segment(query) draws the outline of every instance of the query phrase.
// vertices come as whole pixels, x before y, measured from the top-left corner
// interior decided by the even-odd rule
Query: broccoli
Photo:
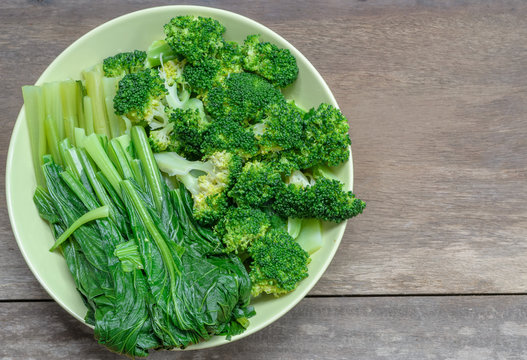
[[[191,63],[195,63],[201,59],[215,55],[218,50],[223,46],[223,34],[226,28],[216,20],[199,16],[179,16],[170,20],[170,22],[164,25],[165,39],[175,53],[183,56]]]
[[[253,260],[250,266],[250,276],[252,285],[251,296],[257,296],[262,293],[273,294],[276,296],[289,292],[295,289],[300,281],[308,276],[308,270],[307,265],[310,260],[308,253],[302,249],[300,245],[286,232],[281,230],[271,229],[262,237],[254,242],[249,246],[248,251]]]
[[[235,73],[227,77],[221,86],[216,86],[209,91],[203,101],[206,109],[213,118],[219,118],[228,117],[241,123],[248,123],[257,118],[261,110],[271,103],[285,101],[283,95],[266,80],[258,75],[250,73]]]
[[[170,117],[170,121],[172,125],[173,133],[172,140],[173,148],[177,153],[182,155],[186,158],[192,160],[199,160],[203,155],[201,148],[203,141],[203,132],[208,127],[209,123],[203,112],[196,108],[189,108],[185,109],[177,109],[173,111]]]
[[[164,151],[173,147],[173,135],[174,123],[168,123],[167,125],[157,129],[158,130],[151,130],[149,133],[149,138],[148,138],[152,151],[156,153]]]
[[[104,76],[109,77],[121,77],[127,74],[135,73],[141,71],[145,69],[145,62],[147,55],[144,51],[135,50],[131,52],[125,52],[119,53],[113,56],[105,58],[103,61],[103,68]]]
[[[183,104],[183,108],[172,109],[167,107],[168,115],[168,123],[164,124],[156,122],[151,122],[150,127],[152,129],[149,134],[149,139],[153,152],[159,152],[168,150],[177,152],[190,160],[199,160],[202,156],[200,146],[202,139],[201,133],[208,123],[201,101],[194,98],[187,101]]]
[[[230,74],[243,72],[242,64],[242,57],[241,50],[236,42],[224,42],[224,46],[217,53],[216,57],[206,57],[186,66],[183,75],[185,80],[196,95],[202,99],[210,89],[215,86],[220,86],[223,82]]]
[[[295,58],[288,49],[280,49],[275,45],[268,42],[259,42],[259,35],[249,35],[244,43],[243,50],[244,57],[243,61],[243,65],[246,70],[254,72],[267,79],[274,85],[282,88],[294,82],[298,75],[299,70]]]
[[[241,171],[242,163],[241,158],[234,154],[224,151],[217,152],[207,157],[205,162],[197,161],[189,161],[173,152],[160,153],[154,154],[157,163],[161,171],[165,172],[170,176],[177,176],[178,180],[182,182],[192,195],[194,201],[193,210],[193,215],[201,224],[208,225],[213,225],[224,216],[228,209],[229,205],[229,200],[226,194],[229,189]],[[196,176],[194,172],[200,172],[205,174]]]
[[[218,57],[221,62],[221,67],[220,72],[217,77],[218,81],[222,81],[231,74],[236,73],[240,73],[244,71],[242,64],[243,62],[243,55],[242,50],[238,43],[234,41],[224,41],[223,46],[219,52]]]
[[[236,121],[229,117],[224,117],[212,121],[208,127],[203,132],[203,142],[201,147],[204,154],[209,154],[221,150],[227,150],[235,153],[245,159],[250,158],[257,154],[258,150],[256,139],[250,129],[245,128]]]
[[[295,171],[291,177],[288,184],[280,189],[271,206],[274,211],[281,216],[285,217],[300,218],[312,218],[321,219],[338,223],[362,213],[366,203],[359,199],[350,191],[343,190],[343,183],[337,180],[324,177],[313,178],[309,181],[305,180],[306,178],[301,172]]]
[[[282,189],[285,185],[280,174],[270,165],[266,163],[258,161],[252,161],[245,164],[236,182],[228,194],[239,206],[260,207],[265,206],[274,200],[275,196],[280,193]]]
[[[150,129],[155,130],[161,129],[169,125],[169,116],[172,109],[180,108],[184,107],[189,98],[189,94],[180,82],[181,78],[181,69],[182,65],[172,61],[164,63],[159,69],[148,69],[135,73],[127,74],[119,81],[118,88],[113,102],[115,114],[120,115],[126,123],[149,125]],[[170,132],[167,130],[162,133]]]
[[[165,107],[162,102],[166,94],[168,93],[163,81],[158,75],[157,71],[149,69],[126,75],[120,80],[117,92],[114,98],[114,109],[116,114],[124,117],[134,123],[140,123],[144,121],[148,124],[153,120],[155,116],[166,117],[165,112]]]
[[[274,170],[274,171],[279,173],[285,176],[289,176],[294,170],[299,170],[299,166],[296,160],[296,157],[288,157],[288,151],[283,151],[281,152],[277,152],[266,154],[265,156],[261,157],[261,161],[267,162]]]
[[[163,80],[168,93],[165,100],[168,105],[174,109],[184,107],[186,103],[190,98],[190,94],[186,88],[182,77],[185,61],[168,61],[163,63],[159,69],[159,75]]]
[[[187,108],[187,104],[184,109],[176,109],[170,113],[169,125],[167,127],[170,134],[170,144],[163,148],[155,148],[154,152],[164,151],[166,149],[174,151],[190,160],[198,160],[205,156],[224,150],[235,153],[244,159],[248,159],[257,154],[258,149],[255,137],[251,131],[245,128],[238,123],[227,118],[218,119],[211,122],[205,115],[202,110],[194,108]],[[189,103],[193,101],[199,102],[199,99],[191,99]]]
[[[215,85],[217,85],[217,81],[216,77],[219,72],[221,67],[221,63],[218,59],[206,57],[186,66],[184,70],[183,76],[185,80],[189,85],[193,92],[197,94],[198,97],[202,97]]]
[[[258,141],[260,152],[263,154],[285,150],[299,149],[304,145],[303,136],[303,118],[304,112],[293,103],[286,102],[270,103],[262,112],[258,122],[253,127],[253,131]]]
[[[229,209],[224,218],[220,220],[214,229],[215,233],[221,238],[226,248],[226,252],[234,252],[236,253],[245,251],[250,244],[264,235],[271,225],[271,221],[268,215],[259,209],[246,207],[234,207]]]
[[[349,158],[349,148],[351,141],[348,133],[349,127],[347,120],[340,110],[328,104],[322,104],[317,108],[311,109],[304,117],[304,144],[303,148],[296,158],[301,169],[305,169],[320,165],[336,166],[348,160]]]

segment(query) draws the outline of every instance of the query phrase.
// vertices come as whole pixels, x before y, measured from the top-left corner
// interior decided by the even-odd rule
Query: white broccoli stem
[[[298,237],[301,231],[302,227],[302,219],[294,218],[289,217],[287,222],[288,232],[295,240]],[[286,182],[289,184],[295,184],[303,186],[303,187],[310,186],[310,183],[307,177],[300,171],[296,170],[289,177]]]
[[[165,106],[160,103],[159,106],[155,107],[152,113],[152,118],[150,122],[149,123],[150,129],[155,130],[157,129],[166,127],[169,123],[169,118],[166,112]]]
[[[179,108],[183,108],[185,104],[188,100],[190,96],[189,92],[184,89],[182,90],[180,95],[178,95],[177,87],[177,83],[175,83],[171,86],[167,86],[167,82],[165,77],[165,87],[166,87],[168,91],[168,95],[165,97],[168,105],[174,109]]]
[[[198,185],[198,179],[189,173],[182,175],[178,175],[177,178],[183,184],[187,190],[189,190],[193,197],[199,194],[201,191],[200,187]]]
[[[316,178],[320,177],[324,177],[329,179],[340,180],[331,168],[325,165],[319,165],[314,169],[313,174]]]
[[[287,180],[288,185],[289,184],[295,184],[299,185],[303,187],[311,186],[311,184],[309,180],[304,173],[300,172],[302,171],[295,170]]]
[[[195,170],[202,171],[208,173],[212,173],[214,169],[214,165],[210,161],[205,162],[197,161],[190,161],[181,156],[174,152],[163,152],[159,153],[155,153],[154,157],[161,171],[171,176],[180,175],[187,175],[190,171]]]
[[[295,239],[299,236],[302,226],[302,219],[298,218],[293,218],[289,217],[287,223],[287,231],[292,238]]]
[[[159,70],[159,75],[164,81],[165,88],[167,89],[168,93],[165,97],[167,104],[174,109],[179,108],[183,108],[186,103],[190,97],[190,93],[182,86],[181,94],[178,94],[178,84],[176,80],[171,86],[169,83],[169,79],[167,75],[165,70],[165,66],[162,57],[162,53],[160,57],[161,63],[161,67]]]
[[[195,98],[190,98],[184,105],[184,109],[197,109],[201,118],[205,119],[205,114],[203,102],[199,99]]]
[[[310,256],[321,248],[323,244],[322,233],[322,229],[320,220],[314,219],[304,219],[302,228],[297,238],[297,242]]]

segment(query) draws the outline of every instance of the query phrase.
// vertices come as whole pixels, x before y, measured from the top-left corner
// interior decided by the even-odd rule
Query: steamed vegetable
[[[263,293],[279,296],[295,290],[308,275],[310,259],[324,244],[323,221],[342,222],[361,213],[366,204],[343,186],[331,169],[348,161],[350,141],[348,122],[340,110],[326,103],[306,110],[283,95],[281,89],[293,83],[299,75],[296,60],[290,51],[260,39],[259,34],[249,35],[243,44],[224,39],[225,27],[215,19],[188,15],[172,18],[164,27],[164,38],[154,40],[148,49],[116,53],[82,72],[83,80],[70,80],[22,87],[37,185],[33,199],[42,218],[49,222],[55,238],[50,250],[62,253],[88,310],[85,321],[94,326],[97,340],[115,352],[133,356],[146,356],[151,349],[183,348],[218,335],[229,337],[245,331],[254,312],[249,300]]]
[[[102,145],[98,136],[93,134],[85,138],[83,149],[61,144],[65,153],[75,154],[84,153],[92,160],[79,163],[71,162],[59,167],[49,156],[43,166],[47,188],[39,188],[35,195],[35,201],[43,217],[51,222],[60,236],[51,250],[61,249],[80,290],[90,308],[87,320],[95,325],[96,338],[114,351],[143,356],[152,348],[185,347],[216,335],[232,336],[244,330],[253,311],[249,304],[251,284],[246,270],[239,258],[225,253],[220,239],[194,221],[190,212],[192,201],[185,188],[169,189],[161,177],[143,127],[132,127],[131,132],[131,152],[112,157]],[[113,208],[124,209],[125,223],[119,225],[109,217],[109,206],[100,204],[101,195],[109,199]],[[139,172],[116,170],[129,168],[130,162],[139,164]],[[89,188],[81,183],[84,176],[91,184]],[[95,193],[94,188],[102,189],[104,195]],[[128,282],[126,290],[121,288]]]

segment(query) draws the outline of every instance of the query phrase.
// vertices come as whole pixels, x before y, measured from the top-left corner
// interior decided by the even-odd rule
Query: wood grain
[[[155,352],[148,357],[152,360],[163,359],[193,360],[210,359],[363,359],[414,360],[431,359],[468,360],[523,359],[527,356],[527,296],[505,297],[501,296],[481,297],[383,297],[306,299],[281,319],[262,331],[241,340],[213,349],[175,353],[165,351]],[[91,330],[69,316],[54,303],[38,303],[0,304],[0,316],[2,323],[0,330],[0,359],[99,359],[104,360],[122,358],[109,352],[95,342]]]
[[[230,1],[199,1],[194,3],[231,10],[253,18],[281,34],[309,58],[326,80],[351,123],[355,171],[355,191],[369,203],[364,214],[351,221],[336,258],[311,294],[426,294],[523,292],[527,290],[527,100],[527,4],[522,1],[338,1],[320,2]],[[141,8],[170,3],[166,1],[22,1],[8,0],[0,2],[0,109],[0,168],[4,169],[10,132],[21,104],[20,86],[34,82],[49,63],[76,38],[109,19]],[[27,269],[19,253],[3,206],[0,210],[0,299],[41,299],[47,296]],[[3,192],[0,201],[5,204]]]

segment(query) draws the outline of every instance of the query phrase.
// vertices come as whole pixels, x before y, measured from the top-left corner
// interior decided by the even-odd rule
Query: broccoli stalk
[[[288,233],[295,239],[296,239],[300,246],[311,255],[317,251],[322,247],[322,229],[320,220],[313,218],[308,218],[304,219],[296,217],[288,217]],[[310,186],[314,183],[313,179],[308,179],[301,171],[295,171],[287,178],[287,184],[294,184],[305,188]]]
[[[189,161],[174,152],[158,153],[154,155],[160,170],[170,176],[176,176],[178,180],[184,184],[187,189],[191,192],[194,202],[193,209],[193,216],[201,223],[207,225],[215,224],[226,212],[229,206],[229,202],[227,197],[227,193],[237,177],[241,169],[241,158],[234,154],[222,150],[207,157],[205,162],[195,161]]]
[[[295,239],[297,239],[301,231],[302,227],[302,218],[292,217],[287,218],[287,230],[290,235]],[[301,186],[306,187],[310,186],[310,183],[306,176],[301,172],[297,170],[292,173],[288,178],[286,182],[288,184],[296,184]]]
[[[155,67],[160,66],[162,62],[172,60],[177,58],[176,55],[168,43],[164,40],[155,40],[149,47],[146,52],[146,64],[151,68]]]

